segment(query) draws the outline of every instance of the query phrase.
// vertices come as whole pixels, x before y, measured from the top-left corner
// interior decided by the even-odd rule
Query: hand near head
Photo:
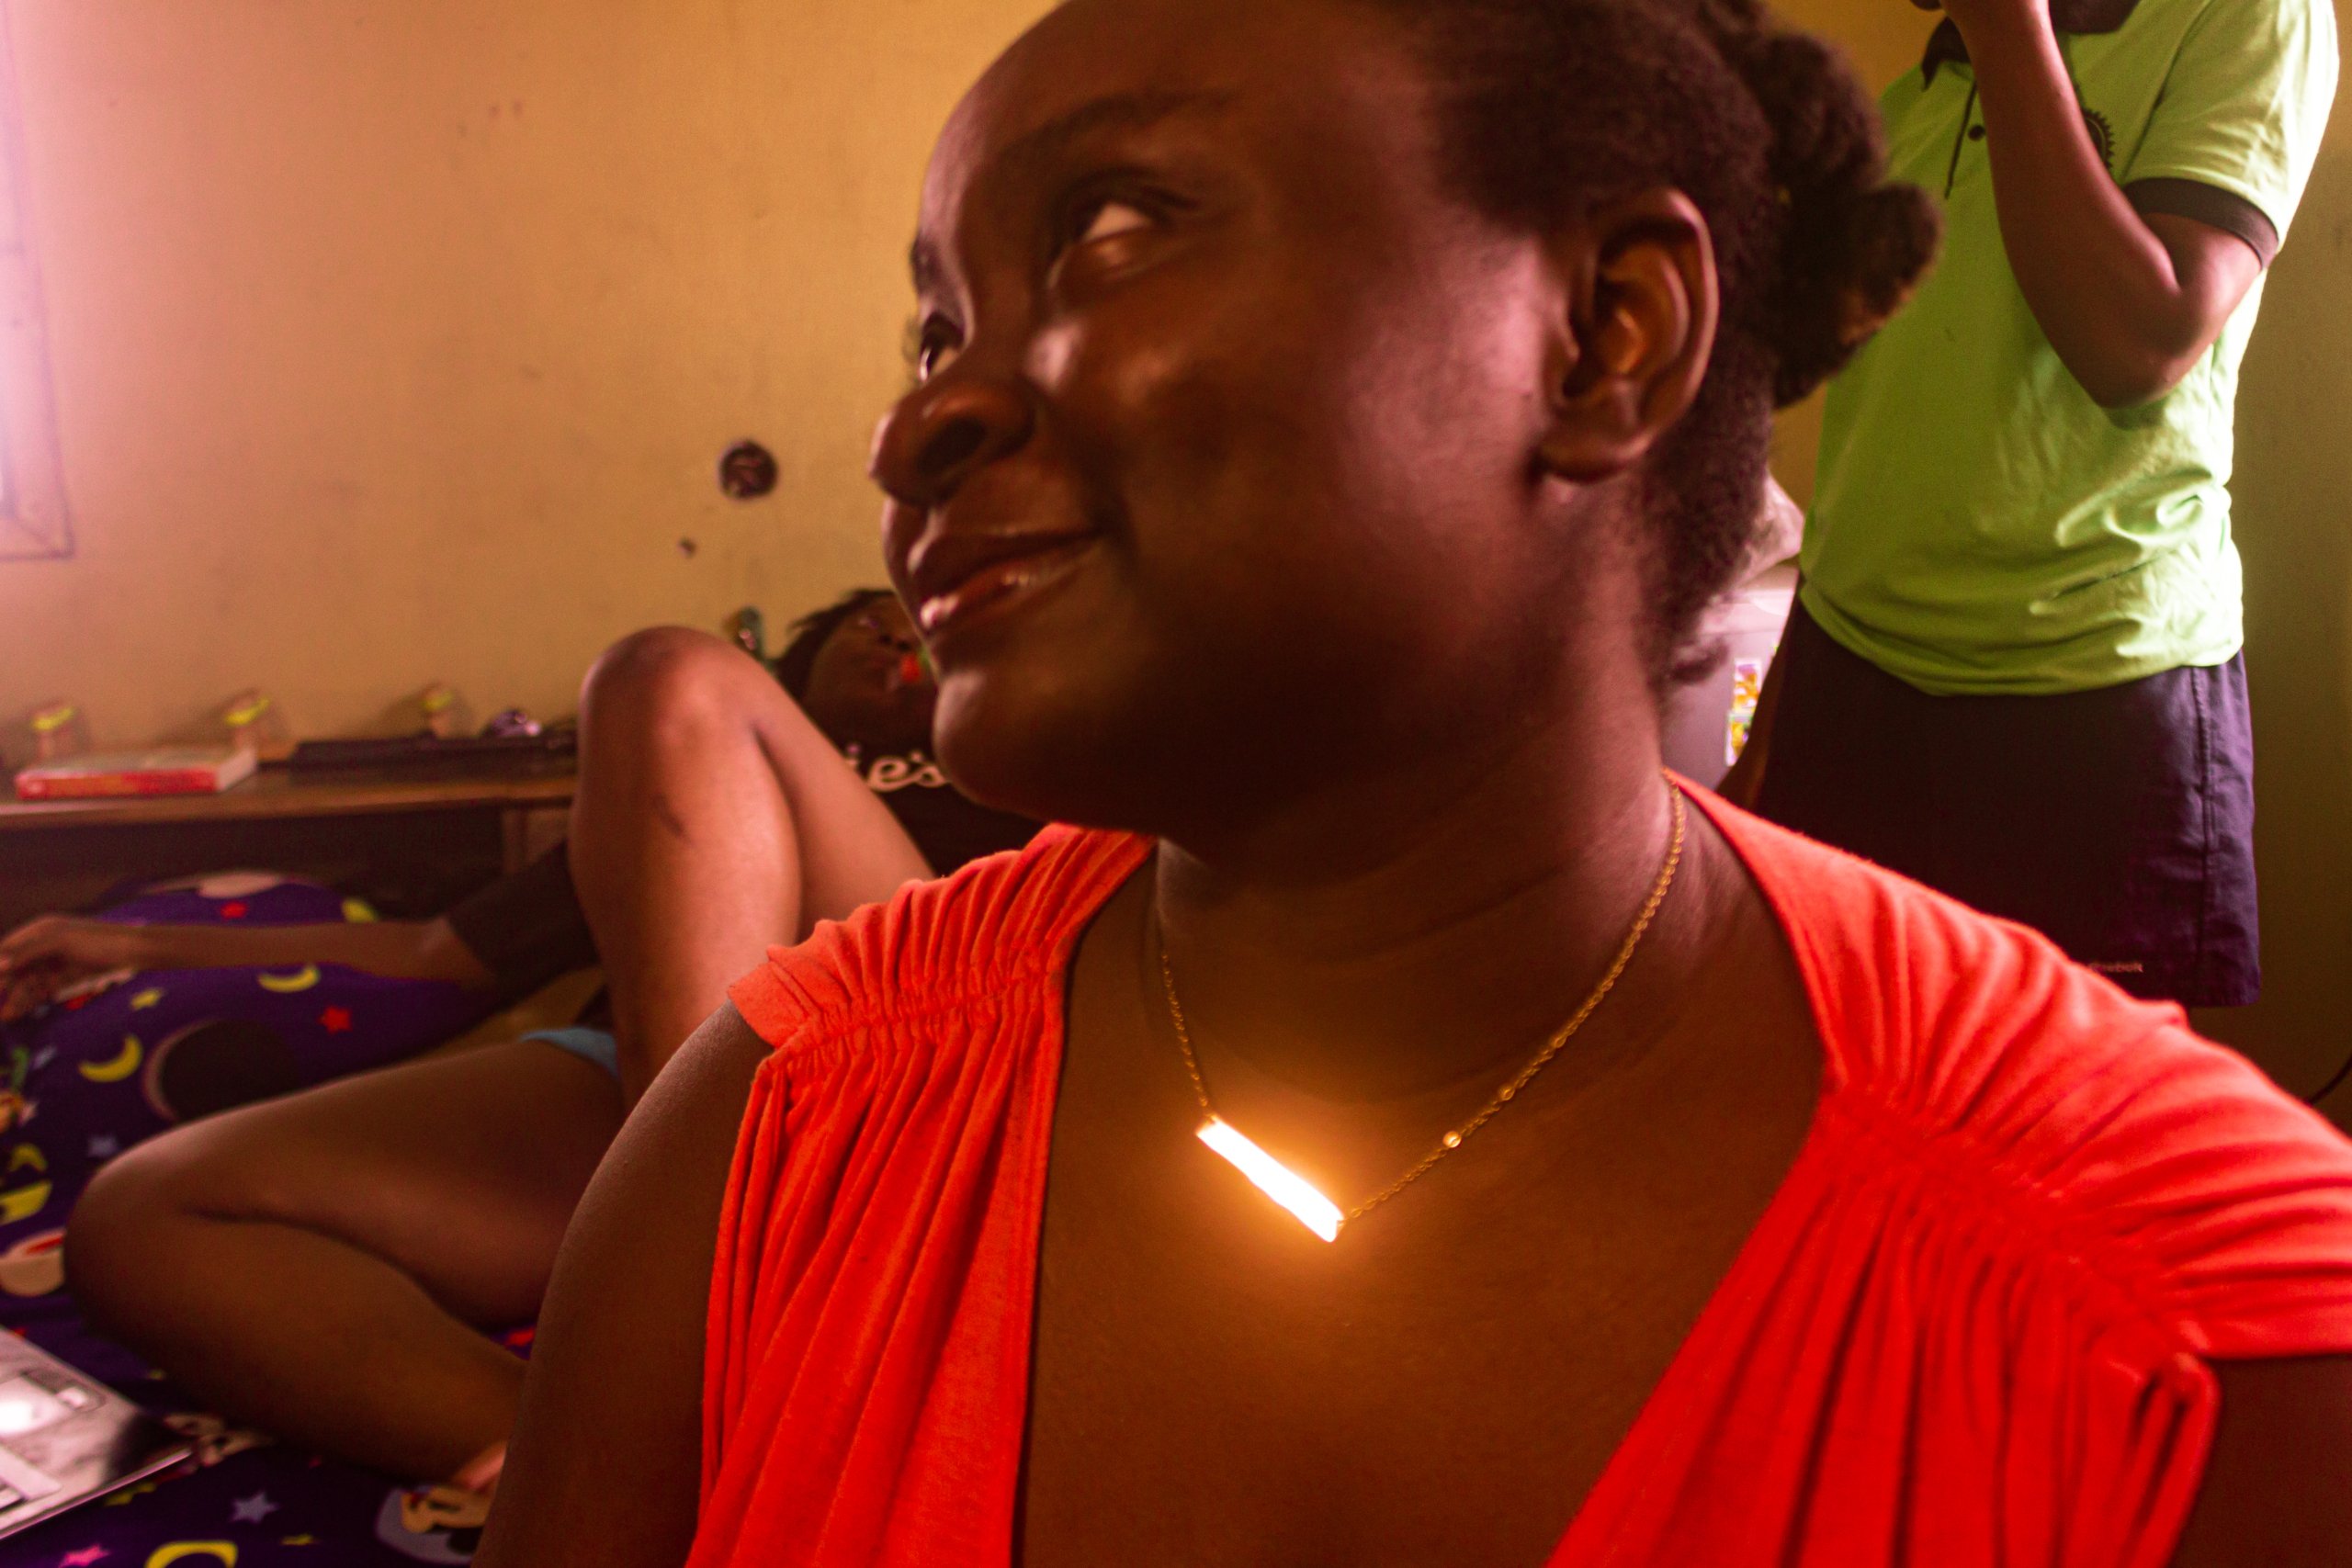
[[[141,928],[77,917],[51,915],[37,918],[0,940],[0,1022],[18,1019],[73,986],[118,970],[141,966]]]

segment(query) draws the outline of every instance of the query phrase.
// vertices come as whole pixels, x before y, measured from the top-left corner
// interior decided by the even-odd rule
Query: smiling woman
[[[1756,516],[1767,415],[1849,355],[1921,271],[1934,233],[1917,193],[1884,186],[1873,120],[1841,67],[1740,0],[1070,0],[994,65],[944,130],[921,200],[918,377],[875,442],[889,568],[938,671],[937,752],[963,787],[993,804],[1080,824],[824,930],[740,981],[632,1119],[567,1239],[484,1564],[1398,1563],[1736,1568],[2159,1564],[2191,1528],[2185,1562],[2290,1562],[2273,1521],[2352,1529],[2352,1150],[2244,1066],[2023,933],[1777,830],[1659,773],[1658,701]]]

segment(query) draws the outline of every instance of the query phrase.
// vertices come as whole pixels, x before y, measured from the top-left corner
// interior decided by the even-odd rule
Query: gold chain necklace
[[[1197,1100],[1207,1120],[1197,1132],[1203,1141],[1326,1242],[1335,1241],[1340,1230],[1401,1192],[1490,1121],[1557,1056],[1612,991],[1653,923],[1674,882],[1686,842],[1687,815],[1681,789],[1669,784],[1673,827],[1668,850],[1648,897],[1597,987],[1572,1015],[1519,1072],[1502,1085],[1473,1117],[1443,1134],[1428,1154],[1395,1179],[1344,1213],[1325,1196],[1216,1115],[1197,1061],[1161,931],[1159,944],[1163,987],[1179,1046]]]

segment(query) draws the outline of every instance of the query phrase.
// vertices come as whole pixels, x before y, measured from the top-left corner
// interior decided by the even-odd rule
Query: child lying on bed
[[[911,881],[1024,840],[1035,825],[983,809],[952,792],[922,756],[935,693],[902,609],[885,591],[865,591],[805,621],[774,673],[718,639],[669,627],[618,643],[590,672],[582,702],[582,774],[568,847],[430,922],[253,929],[112,926],[51,916],[0,941],[0,1002],[18,1011],[77,979],[121,967],[337,963],[386,975],[448,979],[509,997],[601,961],[607,989],[573,1028],[368,1074],[182,1126],[123,1156],[95,1181],[69,1224],[68,1274],[85,1308],[105,1326],[230,1414],[295,1440],[397,1472],[484,1490],[496,1479],[523,1366],[477,1330],[531,1320],[572,1207],[627,1111],[730,981],[765,951]]]

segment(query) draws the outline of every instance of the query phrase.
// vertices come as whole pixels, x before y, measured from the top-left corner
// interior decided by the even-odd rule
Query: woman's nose
[[[886,418],[876,436],[870,471],[888,495],[902,504],[925,510],[943,504],[976,472],[1024,446],[1031,435],[1034,417],[1030,402],[1015,383],[993,378],[951,372],[907,395]]]

